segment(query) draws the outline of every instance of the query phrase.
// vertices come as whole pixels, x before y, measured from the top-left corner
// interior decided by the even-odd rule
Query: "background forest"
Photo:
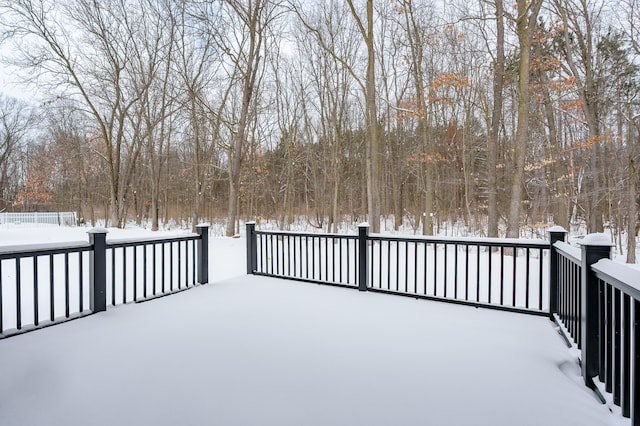
[[[640,0],[453,0],[449,2],[418,0],[0,0],[0,27],[4,67],[11,80],[21,82],[22,92],[0,96],[0,211],[76,211],[86,223],[106,218],[108,225],[122,227],[128,220],[149,221],[154,229],[170,220],[191,224],[225,218],[228,236],[237,232],[240,219],[273,218],[286,230],[296,217],[304,217],[312,225],[336,233],[344,222],[369,220],[373,232],[379,231],[381,215],[429,236],[445,223],[459,225],[478,235],[511,236],[552,223],[563,226],[582,225],[591,233],[608,229],[620,240],[628,241],[628,261],[634,261],[637,226],[638,149],[640,133]]]

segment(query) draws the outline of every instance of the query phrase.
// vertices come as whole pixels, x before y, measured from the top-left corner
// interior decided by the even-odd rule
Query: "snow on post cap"
[[[96,234],[103,233],[105,234],[109,232],[106,228],[98,227],[94,227],[87,231],[87,233],[92,234]]]
[[[244,225],[256,225],[256,221],[248,221],[244,223],[246,224]]]
[[[359,224],[358,227],[368,227],[370,226],[368,222],[363,222]]]
[[[203,227],[210,227],[210,223],[206,222],[202,223],[200,223],[196,225],[196,228]]]
[[[562,232],[566,233],[567,232],[562,226],[556,225],[551,227],[546,230],[551,233],[552,232],[557,233]]]
[[[603,233],[593,233],[586,236],[580,241],[580,245],[585,246],[613,246],[608,235]]]

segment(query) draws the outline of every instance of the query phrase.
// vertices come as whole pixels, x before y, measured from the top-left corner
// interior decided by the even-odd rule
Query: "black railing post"
[[[558,258],[559,256],[555,247],[554,244],[559,241],[565,242],[566,240],[567,231],[562,226],[555,226],[548,229],[550,242],[550,254],[549,277],[549,319],[554,322],[554,314],[558,312],[558,267],[559,263]]]
[[[246,254],[247,274],[252,274],[256,271],[257,265],[257,237],[255,233],[256,222],[252,221],[245,224],[246,228],[246,248],[247,246]]]
[[[197,241],[197,280],[199,284],[205,284],[209,282],[208,273],[208,266],[209,228],[209,224],[200,224],[195,227],[200,238]]]
[[[108,231],[103,228],[94,228],[88,231],[89,237],[89,242],[93,248],[90,252],[89,268],[90,280],[89,287],[90,309],[93,313],[105,311],[107,306],[106,287],[106,235]]]
[[[363,223],[359,225],[358,242],[358,287],[359,291],[367,291],[368,282],[369,260],[367,247],[368,241],[369,227],[369,223]]]
[[[581,328],[582,344],[581,353],[582,375],[587,386],[593,387],[592,378],[599,374],[599,299],[599,289],[598,280],[590,266],[604,258],[610,258],[612,245],[608,237],[604,234],[589,234],[581,241],[581,279],[582,293],[580,302],[582,309]]]

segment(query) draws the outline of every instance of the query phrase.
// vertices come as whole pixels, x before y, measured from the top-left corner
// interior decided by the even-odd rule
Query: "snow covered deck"
[[[575,358],[549,321],[544,318],[253,276],[245,276],[221,281],[150,302],[117,307],[91,317],[0,341],[0,424],[5,425],[363,425],[597,425],[626,424],[620,417],[612,415],[583,384]]]

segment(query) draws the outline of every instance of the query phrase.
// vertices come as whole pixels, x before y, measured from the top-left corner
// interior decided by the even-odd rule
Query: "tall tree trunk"
[[[493,107],[490,126],[487,141],[487,166],[488,226],[487,233],[488,237],[498,237],[498,221],[499,217],[497,195],[497,155],[500,124],[502,118],[503,96],[505,65],[504,40],[504,13],[502,0],[496,0],[496,54],[493,81]]]
[[[627,230],[627,250],[626,263],[636,263],[636,246],[637,226],[638,222],[637,217],[637,191],[638,173],[636,161],[636,131],[629,125],[628,148],[629,151],[628,156],[628,207]]]
[[[519,238],[519,224],[521,212],[524,170],[527,146],[529,118],[529,90],[530,72],[531,34],[536,22],[538,12],[541,4],[541,0],[537,0],[533,3],[529,4],[527,0],[517,0],[517,7],[518,15],[516,25],[520,50],[520,55],[518,71],[518,118],[515,139],[513,145],[513,170],[511,178],[511,183],[508,231],[508,236],[512,238]]]

